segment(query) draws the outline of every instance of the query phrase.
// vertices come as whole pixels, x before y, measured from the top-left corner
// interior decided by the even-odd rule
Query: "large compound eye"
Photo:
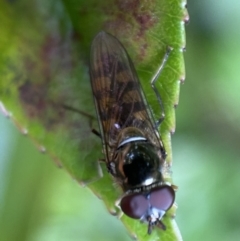
[[[161,186],[156,188],[151,191],[150,198],[150,205],[154,207],[161,210],[166,211],[173,205],[175,198],[175,193],[172,187],[167,185],[165,186]]]
[[[148,200],[141,194],[133,194],[131,195],[130,195],[123,197],[120,203],[121,208],[124,213],[128,216],[135,219],[140,219],[146,212],[148,208]]]

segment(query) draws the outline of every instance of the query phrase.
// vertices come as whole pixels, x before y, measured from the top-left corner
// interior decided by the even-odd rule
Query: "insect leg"
[[[157,80],[161,73],[168,59],[169,55],[172,50],[172,48],[168,47],[166,52],[164,56],[161,64],[158,69],[156,73],[153,77],[151,81],[151,86],[153,89],[157,98],[159,104],[161,108],[161,114],[160,118],[156,121],[155,126],[157,129],[165,118],[164,108],[160,94],[155,85],[156,80]]]
[[[67,110],[68,110],[79,113],[80,114],[87,117],[91,120],[97,119],[95,117],[85,112],[70,106],[63,104],[62,103],[61,107]]]
[[[63,104],[62,103],[61,107],[67,110],[68,110],[79,113],[79,114],[84,116],[88,118],[89,120],[89,125],[91,129],[92,133],[101,138],[102,138],[100,133],[95,129],[93,127],[93,123],[92,125],[93,120],[97,119],[93,116],[85,112],[70,106]]]
[[[92,133],[99,137],[100,137],[101,140],[102,138],[101,134],[97,131],[97,130],[92,128]]]

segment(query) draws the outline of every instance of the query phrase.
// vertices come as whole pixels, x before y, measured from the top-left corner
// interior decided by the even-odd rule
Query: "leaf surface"
[[[161,63],[167,47],[173,48],[166,65],[157,83],[163,102],[166,116],[160,130],[168,155],[167,161],[171,166],[172,160],[170,133],[175,131],[175,119],[174,106],[178,103],[180,82],[185,77],[182,50],[185,46],[184,22],[188,17],[185,7],[185,2],[176,0],[134,1],[99,1],[93,0],[76,2],[72,0],[52,1],[42,0],[37,1],[21,0],[17,1],[0,1],[0,27],[1,31],[0,46],[0,72],[2,77],[0,83],[0,89],[1,113],[10,116],[20,130],[27,133],[41,151],[45,151],[53,158],[57,165],[65,168],[73,178],[87,186],[104,201],[111,213],[118,215],[119,211],[115,206],[115,202],[121,194],[121,190],[116,188],[111,176],[107,172],[106,167],[102,164],[103,178],[99,179],[98,159],[103,158],[100,139],[91,133],[91,127],[98,128],[92,97],[88,72],[90,47],[92,39],[99,31],[103,30],[114,35],[123,43],[134,63],[149,104],[157,118],[161,112],[155,96],[151,88],[150,81]],[[147,226],[125,216],[121,219],[132,235],[137,236],[139,240],[174,240],[182,240],[172,215],[176,212],[173,207],[163,219],[168,231],[156,230],[149,236],[146,231]],[[166,173],[166,179],[171,180],[171,176],[167,169]],[[81,114],[66,107],[82,111],[87,114]]]

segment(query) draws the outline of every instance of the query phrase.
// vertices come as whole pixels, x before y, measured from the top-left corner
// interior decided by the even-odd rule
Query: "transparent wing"
[[[151,135],[151,138],[154,144],[161,147],[158,137],[156,135],[156,131],[154,127],[154,121],[141,88],[135,69],[126,51],[119,41],[114,37],[104,32],[100,32],[93,41],[91,50],[90,69],[91,81],[96,108],[98,113],[99,123],[101,134],[106,151],[107,161],[109,161],[111,148],[117,145],[117,139],[119,134],[122,129],[130,126],[137,127],[144,131],[147,135]]]

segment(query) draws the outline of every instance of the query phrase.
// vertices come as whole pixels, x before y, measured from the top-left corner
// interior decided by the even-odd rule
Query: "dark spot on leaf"
[[[124,17],[129,22],[133,21],[132,22],[132,26],[133,24],[135,34],[140,37],[144,37],[146,31],[156,23],[156,17],[155,19],[154,9],[150,10],[152,9],[150,8],[154,8],[154,2],[156,1],[146,1],[145,3],[138,0],[117,0],[117,5],[119,10],[123,13]]]
[[[32,84],[30,81],[26,81],[23,85],[19,87],[20,98],[23,102],[25,104],[34,107],[34,108],[29,109],[28,114],[31,117],[36,117],[46,109],[46,100],[44,100],[44,95],[46,95],[46,91],[43,87]]]
[[[117,1],[118,6],[120,10],[126,13],[126,11],[129,12],[129,11],[133,12],[137,11],[137,10],[139,7],[140,1],[138,0],[126,0],[128,1],[124,0],[123,1],[119,0],[121,1]]]
[[[48,93],[47,86],[41,85],[43,84],[31,83],[30,81],[26,81],[24,84],[19,87],[19,96],[27,115],[31,119],[37,119],[44,124],[44,126],[48,129],[52,129],[54,125],[55,125],[63,121],[64,115],[64,111],[59,105],[48,99]]]
[[[14,3],[18,0],[5,0],[10,3]]]
[[[147,46],[146,32],[156,24],[158,20],[156,16],[155,9],[155,4],[156,4],[154,0],[147,1],[131,0],[115,0],[115,4],[116,8],[112,7],[112,11],[106,8],[103,9],[106,15],[108,15],[108,19],[105,23],[104,28],[115,36],[117,37],[126,36],[133,41],[138,45],[139,55],[139,60],[144,59],[148,45]],[[123,44],[127,47],[126,43]]]
[[[153,26],[156,22],[156,18],[151,14],[147,12],[142,12],[144,13],[139,13],[139,14],[135,16],[136,21],[139,23],[141,33],[143,34],[146,30]]]

